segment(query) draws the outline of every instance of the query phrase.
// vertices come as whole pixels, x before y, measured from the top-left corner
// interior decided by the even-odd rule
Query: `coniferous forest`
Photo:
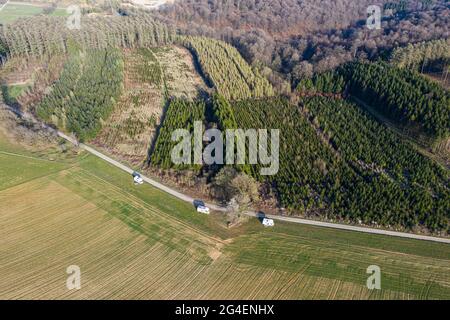
[[[74,133],[80,141],[91,142],[108,122],[123,94],[125,83],[131,85],[125,74],[124,53],[128,50],[148,55],[153,63],[139,65],[140,71],[158,87],[158,108],[164,110],[150,117],[155,135],[143,163],[162,170],[190,170],[210,183],[217,177],[222,167],[202,164],[178,165],[172,162],[172,151],[177,142],[172,140],[175,129],[186,129],[192,133],[194,121],[201,121],[204,128],[235,129],[280,129],[281,139],[279,172],[272,176],[260,176],[261,165],[235,165],[234,169],[254,179],[276,198],[273,210],[284,209],[290,214],[324,219],[408,229],[420,227],[432,232],[448,233],[450,208],[448,140],[450,136],[450,94],[443,81],[444,67],[448,68],[448,38],[428,40],[434,36],[424,37],[409,46],[388,45],[370,49],[370,44],[363,41],[365,48],[353,47],[346,42],[362,38],[358,23],[349,19],[341,34],[320,30],[315,39],[289,36],[288,45],[283,37],[287,31],[280,25],[276,34],[278,43],[265,47],[264,34],[228,34],[186,29],[178,21],[173,23],[161,17],[164,11],[179,15],[167,9],[152,13],[136,10],[120,9],[117,15],[82,15],[82,29],[68,29],[64,17],[40,16],[25,18],[0,26],[0,53],[3,63],[16,60],[31,61],[57,56],[64,60],[62,69],[54,81],[49,82],[38,102],[29,109],[42,120],[68,133]],[[167,81],[177,82],[178,73],[169,73],[168,62],[160,63],[161,55],[168,48],[187,53],[202,83],[198,85],[198,95],[193,99],[178,98],[168,91]],[[362,105],[367,105],[393,122],[405,127],[417,128],[434,142],[447,146],[443,156],[432,154],[431,145],[425,150],[394,131]],[[413,18],[405,10],[382,22],[394,24]],[[327,44],[320,40],[325,37],[341,42],[342,48],[330,50]],[[422,73],[437,68],[441,73],[438,80],[428,78]],[[270,50],[269,63],[259,54]],[[340,60],[330,53],[340,52]],[[329,59],[318,59],[329,52]],[[184,6],[176,3],[173,10]],[[269,19],[263,25],[275,23]],[[190,68],[185,64],[178,70]]]
[[[36,107],[37,114],[43,119],[53,123],[59,127],[76,134],[81,141],[95,137],[101,128],[101,122],[106,120],[111,113],[122,91],[123,62],[119,51],[115,49],[105,50],[87,50],[71,55],[66,63],[59,79],[51,88],[49,92]]]
[[[344,68],[343,72],[348,81],[348,89],[350,93],[363,100],[391,117],[396,121],[407,125],[410,122],[419,124],[424,131],[434,137],[439,138],[444,138],[449,136],[450,130],[450,93],[435,83],[426,79],[416,72],[408,69],[401,69],[394,67],[382,62],[376,63],[354,63],[349,65]]]
[[[423,225],[435,231],[448,228],[450,197],[448,182],[449,177],[448,172],[425,157],[419,154],[407,144],[399,141],[395,134],[378,123],[354,104],[330,98],[315,97],[302,100],[299,105],[294,105],[282,98],[243,101],[229,104],[222,102],[217,103],[216,114],[222,126],[233,128],[235,119],[238,128],[272,128],[281,130],[280,163],[280,171],[273,177],[259,177],[259,166],[252,166],[248,171],[256,178],[269,183],[276,191],[282,206],[307,212],[312,216],[326,212],[328,217],[347,220],[412,227],[416,225]]]

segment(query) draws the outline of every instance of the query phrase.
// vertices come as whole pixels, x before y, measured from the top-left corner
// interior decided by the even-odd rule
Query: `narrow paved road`
[[[450,244],[450,238],[445,238],[435,237],[415,234],[363,227],[333,223],[297,218],[274,215],[264,215],[267,217],[275,220],[288,222],[329,228],[373,234],[406,238],[420,240],[424,240]],[[53,131],[59,136],[74,144],[109,163],[126,172],[131,175],[134,171],[134,170],[84,144],[80,144],[77,140],[69,136],[46,125],[41,123],[43,127]],[[190,203],[193,204],[194,198],[190,197],[147,177],[142,176],[143,180],[153,186],[177,198]],[[8,108],[13,112],[20,116],[33,121],[38,121],[33,116],[24,114],[17,110]],[[206,203],[206,205],[213,210],[223,212],[227,212],[226,208],[212,204]],[[247,212],[244,214],[254,217],[258,216],[258,212]]]
[[[408,233],[363,227],[341,224],[324,222],[305,219],[273,215],[264,215],[268,218],[276,220],[294,223],[323,227],[374,234],[399,237],[420,240],[425,240],[450,244],[450,239],[420,235]],[[194,199],[145,176],[141,175],[144,181],[157,188],[182,200],[193,204]],[[126,172],[132,174],[134,170],[84,144],[79,144],[79,147],[104,160]],[[226,208],[212,204],[206,203],[206,205],[213,210],[223,212],[227,212]],[[57,132],[59,136],[77,145],[77,141],[61,132]],[[245,214],[256,218],[258,214],[257,212],[246,212]]]
[[[265,217],[270,218],[275,220],[279,220],[288,222],[329,228],[360,232],[374,234],[399,237],[420,240],[424,240],[437,242],[446,243],[450,244],[450,239],[446,238],[434,237],[428,236],[409,233],[392,231],[365,227],[356,226],[344,224],[331,223],[319,221],[298,218],[281,216],[275,215],[265,215]],[[258,213],[250,212],[249,211],[248,215],[256,217]]]
[[[84,144],[78,143],[74,138],[70,137],[65,134],[61,132],[57,131],[57,135],[67,140],[94,155],[100,158],[122,170],[130,174],[130,175],[135,171],[128,167],[90,147]],[[145,176],[141,175],[142,179],[146,182],[155,187],[161,190],[182,200],[193,204],[195,199],[179,192],[164,185],[156,181]],[[205,204],[213,210],[218,211],[225,212],[226,208],[222,207],[212,204]]]
[[[6,8],[6,6],[10,1],[11,0],[7,0],[2,6],[1,4],[0,11],[2,11],[5,6]]]

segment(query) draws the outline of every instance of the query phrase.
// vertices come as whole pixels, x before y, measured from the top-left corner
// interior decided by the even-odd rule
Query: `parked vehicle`
[[[134,180],[135,184],[139,184],[140,185],[144,183],[144,182],[140,174],[136,172],[133,172],[132,177],[133,175],[133,182]]]
[[[208,207],[201,205],[197,207],[197,212],[205,214],[209,214],[210,213],[210,209]]]
[[[197,199],[193,201],[193,204],[196,209],[200,206],[205,206],[204,202],[201,200]]]
[[[274,225],[274,220],[272,219],[264,218],[262,222],[262,224],[266,227],[273,227]]]

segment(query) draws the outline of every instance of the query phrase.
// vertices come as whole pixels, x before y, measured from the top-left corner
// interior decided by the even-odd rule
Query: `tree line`
[[[441,60],[446,67],[450,61],[450,39],[438,39],[440,40],[426,41],[414,44],[410,44],[405,47],[399,47],[393,50],[389,61],[394,65],[400,68],[414,69],[414,70],[423,72],[425,68],[434,62]]]
[[[399,142],[395,134],[354,105],[342,100],[321,97],[303,98],[299,106],[290,103],[286,98],[275,98],[241,101],[226,103],[222,98],[216,104],[215,111],[221,128],[236,126],[243,129],[256,128],[280,129],[280,171],[274,176],[259,176],[259,165],[249,165],[237,168],[252,176],[262,183],[268,184],[276,193],[280,207],[313,216],[319,215],[334,219],[403,227],[407,229],[423,226],[435,231],[447,231],[450,208],[448,182],[448,173],[418,153],[405,143]]]
[[[50,122],[63,129],[76,134],[80,141],[91,139],[95,137],[102,127],[102,122],[107,121],[123,89],[123,63],[121,54],[119,50],[110,48],[103,50],[87,50],[72,54],[64,66],[60,77],[48,93],[36,107],[37,115],[43,119]]]
[[[80,29],[71,29],[66,26],[67,18],[63,17],[41,16],[20,19],[15,22],[0,27],[0,54],[7,57],[24,56],[39,56],[68,53],[71,48],[84,49],[103,49],[111,47],[133,48],[142,47],[148,47],[167,44],[172,42],[174,37],[174,31],[171,27],[159,22],[146,13],[137,13],[127,16],[98,16],[82,15],[80,23]]]
[[[186,47],[190,49],[198,60],[203,73],[212,85],[217,89],[218,93],[231,100],[235,100],[244,99],[252,97],[256,98],[274,95],[274,91],[267,79],[260,75],[258,71],[251,68],[234,47],[224,42],[204,37],[187,37],[182,39]]]
[[[423,131],[437,139],[448,137],[450,132],[450,94],[437,84],[423,77],[415,71],[393,67],[383,61],[376,63],[350,63],[339,70],[347,80],[349,93],[359,98],[399,123],[403,124],[414,123],[419,124]]]
[[[178,129],[185,129],[192,133],[193,133],[195,121],[201,121],[203,125],[205,121],[205,103],[201,101],[187,101],[187,100],[175,98],[169,101],[166,113],[153,150],[151,152],[149,164],[153,166],[157,166],[166,169],[176,168],[179,169],[191,169],[196,170],[200,169],[203,165],[197,165],[177,164],[172,161],[172,151],[179,141],[172,141],[172,133]],[[191,151],[193,154],[193,147]]]

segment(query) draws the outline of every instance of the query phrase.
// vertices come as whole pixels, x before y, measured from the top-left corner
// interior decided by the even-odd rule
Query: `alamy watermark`
[[[372,5],[368,7],[366,13],[367,11],[368,16],[366,21],[366,25],[369,30],[374,30],[374,29],[378,30],[381,29],[381,25],[382,11],[380,6],[376,5]]]
[[[194,126],[193,135],[188,129],[178,129],[173,132],[171,138],[173,142],[177,142],[171,153],[171,159],[173,163],[178,165],[205,164],[209,165],[216,164],[225,164],[229,165],[238,164],[259,164],[266,167],[260,169],[260,175],[274,175],[278,173],[279,167],[279,152],[280,134],[279,129],[270,129],[270,148],[268,141],[269,137],[269,133],[267,129],[227,129],[224,134],[220,129],[209,129],[203,132],[203,125],[201,121],[195,121]],[[204,148],[204,142],[208,142],[208,145]],[[245,151],[248,145],[248,153]]]
[[[380,290],[381,288],[381,270],[379,266],[375,265],[371,265],[367,268],[366,272],[367,274],[371,274],[368,278],[366,284],[368,289],[371,290],[375,289]]]
[[[66,26],[71,30],[77,30],[81,29],[81,10],[79,6],[77,5],[71,5],[67,7],[66,11],[69,15],[66,22]]]
[[[66,286],[68,290],[72,290],[76,289],[77,290],[81,289],[81,271],[79,266],[75,265],[71,265],[67,267],[66,272],[69,276],[66,281]]]

